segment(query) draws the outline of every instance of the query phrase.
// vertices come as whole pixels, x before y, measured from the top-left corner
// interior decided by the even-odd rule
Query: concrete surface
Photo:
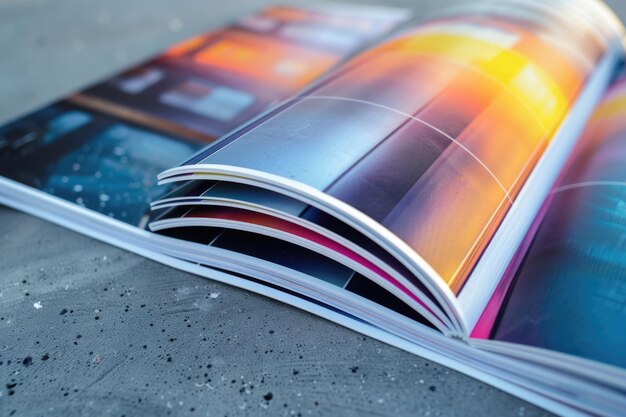
[[[285,305],[254,294],[179,272],[24,214],[0,206],[0,416],[78,415],[149,416],[174,415],[230,416],[239,415],[433,415],[456,416],[469,415],[528,416],[544,415],[544,411],[470,378]],[[0,121],[12,118],[147,57],[167,45],[220,24],[268,3],[263,1],[228,2],[147,0],[139,2],[115,1],[5,0],[0,5]],[[427,1],[405,1],[421,15],[431,7]],[[623,17],[626,5],[619,4]]]

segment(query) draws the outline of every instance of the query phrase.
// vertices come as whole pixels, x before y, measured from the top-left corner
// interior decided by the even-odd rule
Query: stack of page
[[[272,297],[470,375],[557,413],[623,415],[626,405],[626,75],[622,76],[624,27],[603,3],[593,0],[506,0],[474,2],[415,20],[405,10],[337,4],[299,8],[274,6],[221,29],[181,42],[159,56],[0,127],[0,202],[174,267]]]

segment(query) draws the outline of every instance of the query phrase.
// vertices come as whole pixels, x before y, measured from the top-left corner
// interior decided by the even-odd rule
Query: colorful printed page
[[[157,186],[157,174],[186,160],[208,143],[258,114],[276,102],[296,93],[343,59],[393,28],[407,17],[405,11],[354,6],[314,7],[308,8],[272,7],[242,19],[231,26],[191,39],[173,47],[160,56],[101,83],[0,127],[0,175],[132,225],[146,225],[150,202],[163,196],[168,189]]]
[[[316,286],[327,284],[345,294],[356,294],[425,325],[439,328],[443,331],[454,326],[440,304],[422,283],[384,250],[374,244],[357,230],[339,222],[328,222],[323,229],[317,224],[322,213],[298,201],[268,190],[227,182],[213,182],[207,190],[207,184],[200,181],[194,181],[168,194],[165,198],[152,205],[153,211],[158,214],[149,225],[151,230],[177,239],[200,244],[198,250],[207,256],[200,263],[217,268],[224,268],[224,264],[215,258],[224,258],[223,250],[229,250],[232,261],[228,266],[228,271],[255,276],[253,271],[241,269],[242,256],[251,257],[249,261],[257,268],[265,260],[276,275],[278,270],[286,270],[290,276],[306,274],[301,284]],[[296,217],[304,209],[308,216]],[[318,221],[314,223],[308,217],[316,217]]]
[[[347,56],[383,35],[407,17],[405,12],[392,9],[371,9],[355,7],[321,7],[299,8],[275,6],[239,20],[232,26],[193,38],[174,46],[157,58],[114,77],[70,98],[74,101],[97,110],[103,110],[173,134],[209,142],[249,120],[265,109],[306,86]]]
[[[615,53],[621,27],[609,25],[606,11],[594,2],[542,2],[529,0],[468,7],[415,26],[365,51],[331,73],[322,82],[200,153],[184,166],[161,175],[162,180],[215,179],[269,188],[281,194],[293,222],[308,222],[332,232],[339,218],[376,242],[368,245],[388,248],[405,272],[427,274],[434,283],[428,290],[445,294],[438,299],[441,304],[460,292],[511,207],[525,205],[516,198],[565,123],[568,114],[607,59],[615,66],[622,53]],[[205,191],[214,186],[214,181],[205,184]],[[300,199],[300,206],[288,200]]]
[[[543,218],[535,224],[536,235],[530,235],[516,269],[502,281],[501,285],[474,331],[473,336],[549,349],[626,368],[626,338],[623,324],[626,320],[626,189],[626,79],[621,78],[610,90],[590,121],[586,131],[569,163],[569,167],[555,186],[545,207]]]

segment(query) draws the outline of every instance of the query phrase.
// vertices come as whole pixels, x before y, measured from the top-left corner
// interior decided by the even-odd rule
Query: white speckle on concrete
[[[38,310],[39,309],[43,308],[43,306],[41,302],[42,301],[38,301],[33,304],[33,307]]]

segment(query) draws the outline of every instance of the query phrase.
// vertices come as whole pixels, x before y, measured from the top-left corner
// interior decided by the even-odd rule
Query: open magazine
[[[172,266],[275,298],[468,374],[557,413],[619,415],[626,410],[626,78],[622,76],[624,27],[601,1],[502,0],[454,7],[415,22],[405,10],[334,4],[301,8],[275,6],[240,20],[231,26],[187,40],[158,57],[0,127],[0,202]]]

